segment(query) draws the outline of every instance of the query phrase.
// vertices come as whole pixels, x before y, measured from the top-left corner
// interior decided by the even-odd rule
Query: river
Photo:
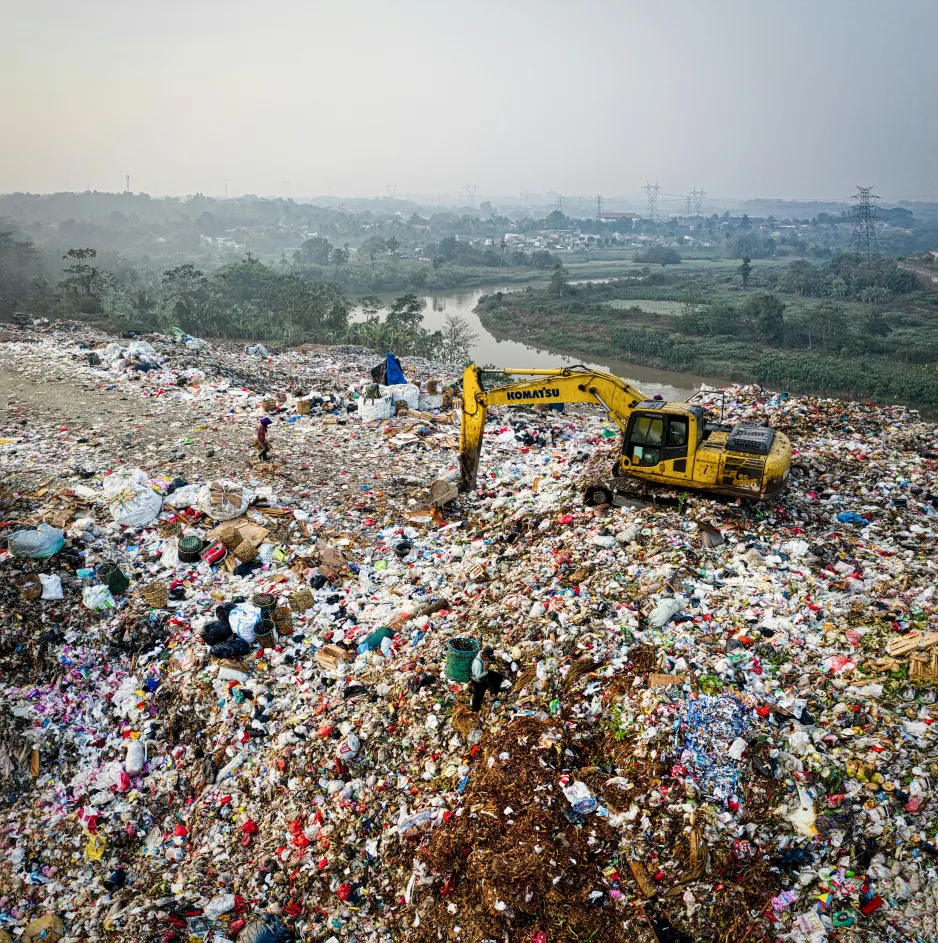
[[[726,386],[728,381],[642,366],[611,358],[593,358],[588,360],[564,350],[529,345],[494,334],[484,327],[474,309],[480,297],[500,290],[507,292],[519,290],[517,286],[503,287],[491,286],[484,289],[470,289],[446,293],[419,296],[423,304],[424,327],[429,330],[442,329],[447,314],[458,315],[466,321],[477,336],[471,351],[474,363],[499,367],[554,367],[580,364],[610,372],[628,381],[650,396],[659,394],[666,399],[684,400],[704,384]],[[353,319],[360,314],[356,310]]]

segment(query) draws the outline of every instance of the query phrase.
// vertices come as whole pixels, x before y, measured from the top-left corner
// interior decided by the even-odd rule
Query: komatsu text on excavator
[[[503,369],[498,374],[526,376],[525,380],[484,390],[482,383],[483,370],[472,365],[465,370],[463,380],[461,440],[461,484],[467,491],[476,487],[487,409],[498,404],[511,406],[580,403],[600,405],[622,432],[621,449],[610,475],[587,482],[585,497],[589,504],[626,503],[636,482],[679,489],[694,489],[756,500],[776,495],[787,486],[792,448],[787,436],[769,427],[743,423],[727,425],[709,421],[699,404],[648,399],[627,382],[611,374],[580,367],[549,369]]]

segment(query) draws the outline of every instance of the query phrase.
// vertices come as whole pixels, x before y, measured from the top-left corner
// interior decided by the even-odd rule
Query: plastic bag
[[[35,530],[23,530],[12,533],[8,539],[8,547],[11,554],[15,557],[38,559],[47,558],[52,556],[61,550],[64,544],[64,532],[42,522]]]
[[[162,509],[162,499],[160,495],[147,487],[137,490],[128,490],[112,500],[109,509],[114,522],[125,526],[136,527],[144,526],[156,520]]]
[[[163,540],[161,544],[160,553],[161,564],[165,567],[175,568],[180,562],[179,558],[178,541],[177,537],[171,537]]]
[[[42,593],[41,598],[44,600],[59,600],[64,598],[61,579],[57,574],[40,574],[39,579],[42,586]]]
[[[358,401],[358,414],[362,421],[379,421],[388,419],[392,416],[393,402],[391,396],[383,396],[376,399],[362,399]]]
[[[189,508],[198,503],[202,487],[201,485],[183,485],[170,492],[172,496],[171,502],[172,506],[178,509],[182,509]]]
[[[148,343],[144,341],[132,341],[127,347],[124,356],[129,359],[160,365],[162,361],[156,350]]]
[[[290,931],[277,916],[268,914],[249,921],[238,935],[238,943],[290,943],[294,939]]]
[[[147,755],[146,744],[140,740],[131,740],[128,744],[124,764],[124,770],[130,775],[139,775],[143,770],[147,760]]]
[[[162,498],[148,484],[148,476],[139,468],[118,471],[106,477],[103,483],[104,494],[108,501],[111,515],[114,521],[125,526],[143,526],[152,522],[158,517],[162,507]]]
[[[261,614],[260,609],[249,603],[241,603],[232,609],[229,614],[228,621],[233,633],[250,645],[255,642],[255,628],[260,620]]]
[[[86,587],[83,592],[82,600],[85,607],[97,611],[102,611],[115,608],[116,603],[113,596],[107,586],[100,585]]]
[[[405,401],[409,409],[417,410],[420,396],[419,387],[414,384],[406,383],[387,386],[382,386],[380,389],[383,396],[390,395],[393,403],[395,403],[401,400]]]
[[[213,657],[221,659],[234,659],[239,658],[247,654],[251,651],[251,645],[235,635],[228,639],[228,640],[212,645],[210,650]]]
[[[231,637],[232,631],[228,624],[220,621],[213,621],[206,624],[201,631],[201,637],[208,645],[212,646],[218,643],[223,642]]]

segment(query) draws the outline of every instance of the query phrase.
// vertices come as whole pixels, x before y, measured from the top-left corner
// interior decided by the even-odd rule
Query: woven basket
[[[218,540],[225,546],[227,550],[233,552],[242,543],[243,539],[240,533],[234,528],[226,528],[218,533]]]
[[[406,416],[409,411],[409,406],[405,400],[401,399],[396,402],[395,407],[395,416]]]
[[[275,644],[275,635],[273,631],[269,632],[256,632],[256,642],[260,648],[264,649],[273,647]]]
[[[251,562],[257,557],[258,551],[257,546],[249,541],[243,540],[231,551],[235,557],[243,563],[247,563]]]
[[[188,563],[194,563],[199,561],[202,549],[202,540],[197,537],[187,537],[180,539],[178,547],[180,561]]]
[[[42,587],[40,582],[38,576],[31,574],[22,574],[16,578],[15,583],[18,589],[20,597],[25,600],[35,600],[40,598],[42,593]]]
[[[266,399],[262,401],[262,405],[263,409],[267,412],[271,412],[277,409],[277,403],[276,399]]]
[[[311,411],[311,403],[307,400],[299,400],[296,404],[297,415],[310,415]]]
[[[426,386],[426,390],[428,395],[434,395],[439,394],[440,390],[440,380],[428,380]]]
[[[312,607],[315,598],[311,589],[304,588],[292,595],[289,601],[290,607],[295,613],[301,613]]]
[[[168,605],[169,599],[169,590],[167,584],[160,582],[153,582],[144,586],[141,591],[145,599],[152,608],[164,608]]]
[[[160,537],[164,538],[168,538],[181,535],[183,529],[181,524],[178,522],[160,522],[157,526],[157,530]]]
[[[293,614],[289,607],[279,607],[272,612],[271,617],[279,636],[284,637],[292,636],[293,630]]]
[[[251,603],[265,614],[272,612],[277,607],[277,601],[274,596],[268,593],[257,593],[252,596]]]
[[[98,568],[98,575],[107,585],[112,595],[119,595],[125,592],[129,588],[130,582],[129,578],[121,570],[116,564],[109,562],[101,564]]]

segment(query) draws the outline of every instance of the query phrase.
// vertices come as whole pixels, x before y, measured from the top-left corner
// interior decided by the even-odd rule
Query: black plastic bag
[[[231,637],[232,631],[227,622],[217,621],[213,621],[205,625],[201,632],[201,637],[208,645],[212,646],[226,641]]]
[[[294,938],[291,932],[277,916],[268,914],[249,921],[238,935],[238,943],[292,943]]]
[[[228,625],[230,614],[236,606],[237,602],[229,601],[218,605],[215,610],[216,619],[226,625]]]
[[[222,659],[243,657],[251,651],[251,646],[238,636],[233,636],[227,640],[215,644],[211,646],[211,655],[216,658]]]

